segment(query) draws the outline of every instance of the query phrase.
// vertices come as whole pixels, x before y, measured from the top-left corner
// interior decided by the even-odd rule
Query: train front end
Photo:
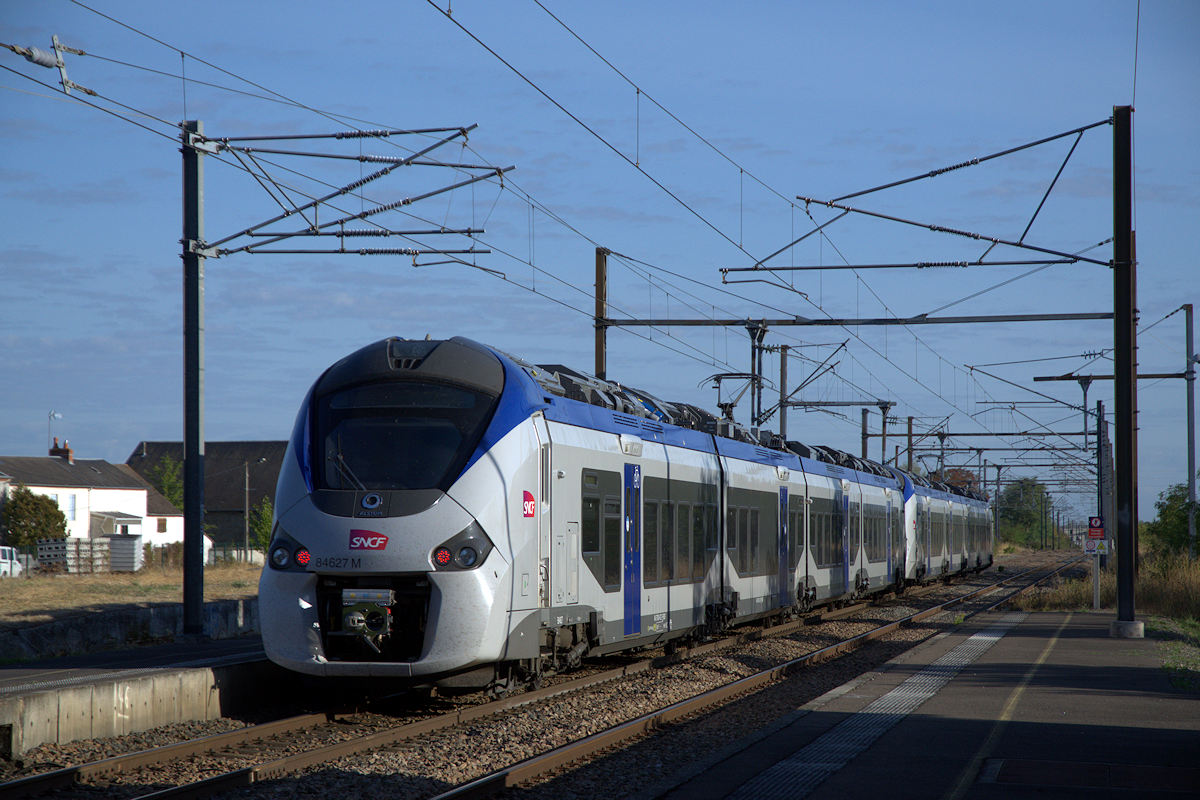
[[[275,524],[259,591],[264,648],[270,660],[295,671],[322,676],[372,676],[421,679],[456,674],[497,660],[503,652],[510,590],[508,537],[503,513],[488,513],[484,503],[474,513],[451,496],[454,485],[470,470],[494,470],[486,450],[513,409],[504,410],[506,368],[493,352],[469,340],[428,341],[387,339],[362,349],[330,367],[315,384],[297,418],[277,487]]]

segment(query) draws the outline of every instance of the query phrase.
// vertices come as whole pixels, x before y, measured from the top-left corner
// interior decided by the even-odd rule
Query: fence
[[[221,562],[244,562],[260,566],[265,563],[265,557],[262,551],[251,548],[247,549],[239,546],[213,545],[210,555],[210,563]]]

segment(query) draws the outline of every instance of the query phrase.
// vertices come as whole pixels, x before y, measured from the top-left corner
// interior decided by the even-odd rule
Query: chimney
[[[69,440],[64,440],[60,448],[58,438],[54,437],[53,442],[53,446],[48,453],[50,457],[58,457],[63,458],[69,465],[74,465],[73,451],[69,446]]]

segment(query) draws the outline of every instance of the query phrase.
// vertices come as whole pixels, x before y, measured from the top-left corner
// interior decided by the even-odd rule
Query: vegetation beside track
[[[39,574],[0,580],[0,626],[40,624],[73,614],[108,611],[135,605],[182,602],[182,569],[177,567],[148,566],[137,573]],[[261,567],[239,562],[221,562],[204,569],[204,597],[207,601],[256,597]]]

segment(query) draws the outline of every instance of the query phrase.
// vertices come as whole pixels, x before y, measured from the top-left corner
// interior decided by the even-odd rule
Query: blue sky
[[[779,272],[785,286],[721,284],[721,268],[748,266],[834,215],[795,196],[828,199],[976,158],[1107,119],[1114,105],[1134,104],[1140,319],[1147,328],[1183,303],[1200,301],[1191,241],[1200,207],[1199,5],[1189,2],[1144,2],[1135,2],[891,3],[568,3],[536,2],[453,2],[452,17],[525,76],[527,83],[428,2],[358,3],[351,10],[273,2],[215,2],[186,15],[170,4],[115,2],[80,3],[8,1],[0,11],[0,42],[48,49],[52,35],[89,55],[67,57],[68,76],[124,120],[62,95],[57,74],[0,49],[0,204],[0,453],[44,453],[48,417],[81,456],[123,461],[138,441],[182,438],[180,158],[171,125],[199,118],[210,136],[325,133],[357,127],[420,128],[478,124],[468,143],[438,150],[441,158],[517,167],[512,173],[374,218],[390,228],[479,226],[477,266],[414,266],[406,257],[238,254],[208,260],[206,270],[206,430],[208,440],[285,438],[304,390],[335,359],[382,336],[467,336],[535,361],[591,370],[594,247],[609,247],[614,317],[854,317],[1110,311],[1113,281],[1106,266],[1058,265],[965,300],[1032,267]],[[845,340],[834,369],[799,395],[810,400],[890,399],[923,430],[948,417],[951,431],[1080,430],[1080,415],[1064,406],[1002,405],[1039,398],[966,365],[1074,404],[1082,399],[1076,383],[1032,383],[1034,375],[1111,372],[1111,359],[1078,356],[1112,347],[1111,322],[774,329],[766,339],[820,362]],[[1011,240],[1018,240],[1071,147],[1074,137],[851,201],[856,207]],[[609,377],[663,396],[715,408],[712,373],[749,369],[744,330],[676,329],[610,331]],[[1111,128],[1085,132],[1025,241],[1072,254],[1111,237]],[[979,242],[852,214],[768,262],[776,266],[971,260],[987,249]],[[1140,516],[1151,519],[1157,492],[1186,478],[1184,382],[1140,382]],[[206,163],[206,238],[211,242],[275,215],[280,207],[226,154]],[[351,213],[462,179],[455,171],[412,167],[337,202]],[[299,194],[351,182],[376,166],[279,156],[271,173]],[[858,409],[789,413],[790,437],[859,452]],[[1182,312],[1140,337],[1141,371],[1180,372],[1184,356]],[[292,149],[393,156],[430,139],[406,142],[290,142]],[[423,246],[466,247],[463,237],[414,237]],[[997,247],[990,259],[1033,259],[1031,252]],[[1076,515],[1092,511],[1092,497],[1063,498]],[[1095,383],[1088,397],[1111,405],[1111,385]],[[1013,468],[1005,474],[1051,477],[1051,468]],[[803,378],[816,364],[795,359],[788,375]],[[367,245],[411,247],[414,240],[379,240]],[[996,451],[982,458],[1010,462],[1016,453]],[[588,51],[572,30],[626,77]],[[1107,261],[1109,244],[1086,253]],[[1020,446],[992,438],[974,445]],[[581,120],[555,107],[531,82]]]

